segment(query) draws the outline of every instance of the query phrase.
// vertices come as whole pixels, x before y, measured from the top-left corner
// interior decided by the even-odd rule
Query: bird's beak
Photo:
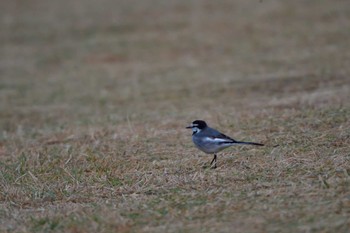
[[[192,124],[186,127],[188,129],[193,128],[193,125]]]

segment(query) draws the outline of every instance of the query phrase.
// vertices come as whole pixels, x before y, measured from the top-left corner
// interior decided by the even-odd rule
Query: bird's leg
[[[217,155],[215,154],[214,153],[214,157],[210,164],[211,168],[215,168],[213,169],[217,168],[216,163],[217,159]],[[214,166],[211,165],[214,163]]]

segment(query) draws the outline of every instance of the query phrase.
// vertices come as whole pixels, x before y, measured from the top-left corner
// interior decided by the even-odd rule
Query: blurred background
[[[139,122],[165,122],[169,119],[177,119],[185,125],[197,117],[219,122],[222,116],[235,117],[237,109],[252,108],[283,107],[294,108],[312,106],[341,104],[348,95],[350,46],[349,39],[350,6],[347,0],[323,1],[225,1],[161,1],[157,0],[137,1],[84,0],[64,1],[1,1],[1,57],[0,68],[1,128],[8,133],[18,130],[19,125],[24,132],[41,134],[48,130],[56,131],[55,127],[64,127],[91,124],[114,125],[128,120]]]

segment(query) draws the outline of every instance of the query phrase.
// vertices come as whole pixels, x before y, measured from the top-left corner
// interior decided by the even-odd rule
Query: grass
[[[350,225],[350,134],[349,31],[343,30],[350,24],[348,1],[298,1],[288,2],[266,1],[189,1],[164,2],[153,0],[139,2],[106,0],[98,3],[91,1],[66,1],[58,3],[41,1],[29,3],[1,2],[0,125],[0,232],[275,232],[348,232]],[[219,154],[217,170],[203,169],[213,158],[195,149],[191,141],[191,132],[183,128],[195,119],[204,119],[212,126],[239,140],[248,140],[266,143],[265,147],[233,147]]]

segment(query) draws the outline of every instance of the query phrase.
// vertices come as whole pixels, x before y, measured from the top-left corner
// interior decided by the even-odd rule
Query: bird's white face
[[[191,128],[193,133],[194,134],[195,134],[201,131],[202,130],[198,128],[198,124],[193,124],[193,123],[189,126],[185,128]]]
[[[195,126],[195,127],[192,128],[193,135],[194,134],[195,134],[201,131],[201,129],[199,129],[199,128]]]

